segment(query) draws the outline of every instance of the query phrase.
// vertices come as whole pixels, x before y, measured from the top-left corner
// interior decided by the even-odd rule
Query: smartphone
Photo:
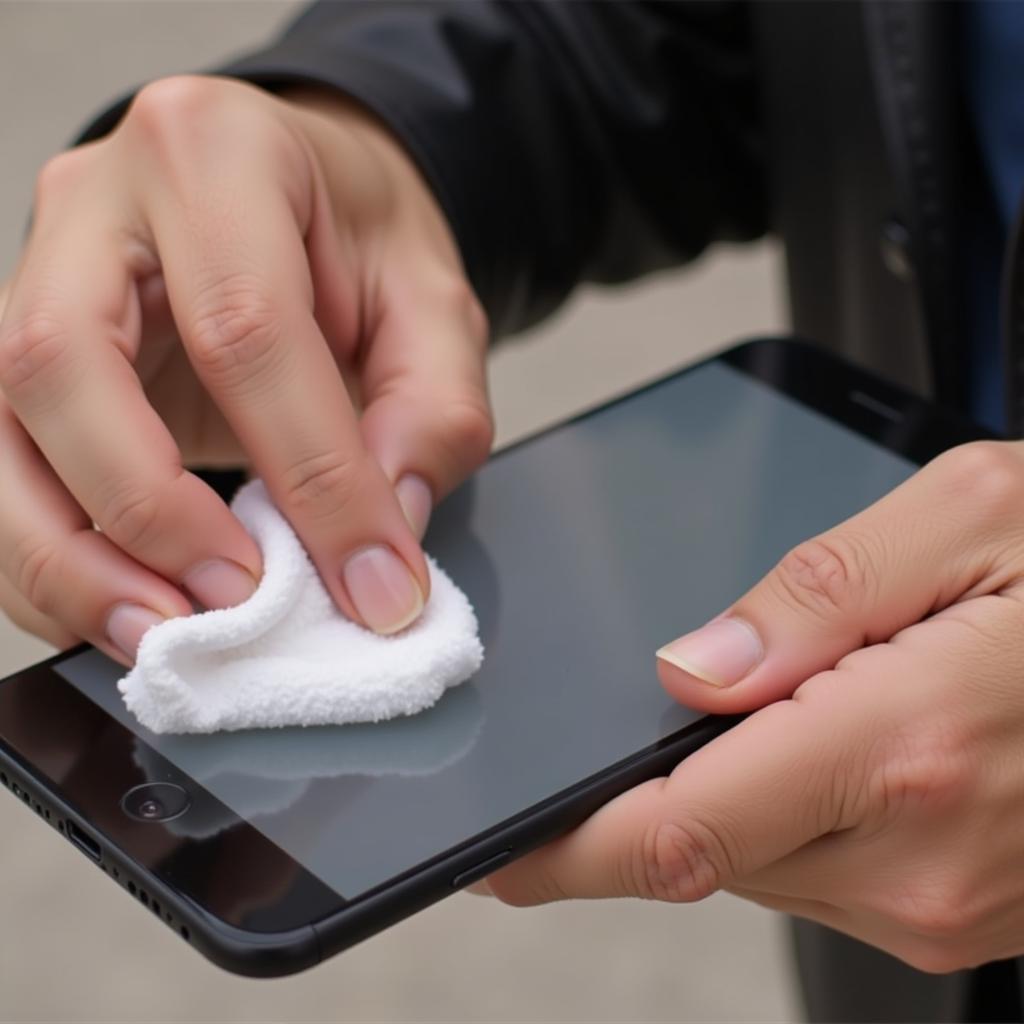
[[[659,687],[653,654],[658,647],[720,612],[762,576],[789,548],[875,501],[943,449],[991,434],[794,339],[763,339],[740,345],[504,450],[436,509],[424,546],[466,592],[477,610],[486,654],[480,673],[423,714],[379,724],[252,731],[199,736],[154,736],[125,710],[115,686],[123,669],[88,644],[77,647],[0,681],[0,782],[154,915],[216,964],[243,975],[274,976],[306,969],[470,883],[578,824],[616,794],[669,770],[736,722],[679,706]]]

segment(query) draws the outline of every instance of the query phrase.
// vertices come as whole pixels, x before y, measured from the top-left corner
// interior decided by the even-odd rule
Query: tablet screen
[[[125,710],[115,687],[121,668],[93,649],[54,665],[54,669],[338,893],[350,899],[695,721],[697,715],[673,703],[655,678],[655,649],[718,613],[761,577],[791,546],[858,511],[910,476],[915,465],[717,360],[670,379],[501,454],[437,510],[424,546],[467,593],[480,619],[485,659],[479,674],[420,716],[378,724],[193,736],[156,736],[141,728]],[[195,836],[213,834],[226,823],[198,811],[169,824]],[[147,754],[141,743],[135,755],[144,771]]]

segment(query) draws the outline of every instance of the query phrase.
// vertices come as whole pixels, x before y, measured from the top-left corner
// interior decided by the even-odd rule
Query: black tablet
[[[128,714],[115,687],[122,668],[85,644],[0,681],[0,783],[199,952],[232,971],[275,976],[309,967],[424,907],[574,826],[615,794],[670,769],[734,722],[679,707],[659,686],[654,650],[716,614],[758,580],[790,547],[875,501],[943,449],[989,434],[798,341],[768,339],[739,346],[504,450],[437,509],[424,545],[472,599],[486,652],[482,670],[422,715],[380,724],[256,731],[204,736],[154,736]]]

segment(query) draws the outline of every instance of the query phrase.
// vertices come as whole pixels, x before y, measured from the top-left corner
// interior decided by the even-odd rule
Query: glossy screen
[[[133,755],[144,776],[160,776],[146,743],[348,900],[669,735],[697,717],[667,698],[655,676],[655,648],[720,611],[769,569],[788,548],[872,502],[912,473],[915,465],[721,362],[710,362],[495,457],[474,480],[440,507],[424,545],[471,598],[479,616],[486,655],[481,673],[420,716],[376,725],[252,732],[198,737],[156,737],[134,723],[115,689],[121,669],[92,648],[52,668],[144,740]],[[169,826],[192,838],[205,838],[228,826],[230,816],[213,803],[201,804]]]

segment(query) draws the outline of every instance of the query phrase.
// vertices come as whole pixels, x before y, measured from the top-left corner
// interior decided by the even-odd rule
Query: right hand
[[[180,76],[144,88],[112,135],[52,158],[38,178],[32,231],[12,281],[0,293],[0,608],[17,624],[62,648],[85,639],[128,666],[148,625],[192,611],[192,598],[207,607],[227,607],[248,598],[261,574],[260,551],[222,500],[183,465],[250,464],[300,536],[342,613],[381,633],[393,632],[417,618],[429,593],[429,577],[419,542],[433,504],[487,457],[493,434],[485,381],[486,320],[466,280],[453,238],[435,200],[406,153],[373,117],[341,96],[312,92],[280,98],[234,80]]]

